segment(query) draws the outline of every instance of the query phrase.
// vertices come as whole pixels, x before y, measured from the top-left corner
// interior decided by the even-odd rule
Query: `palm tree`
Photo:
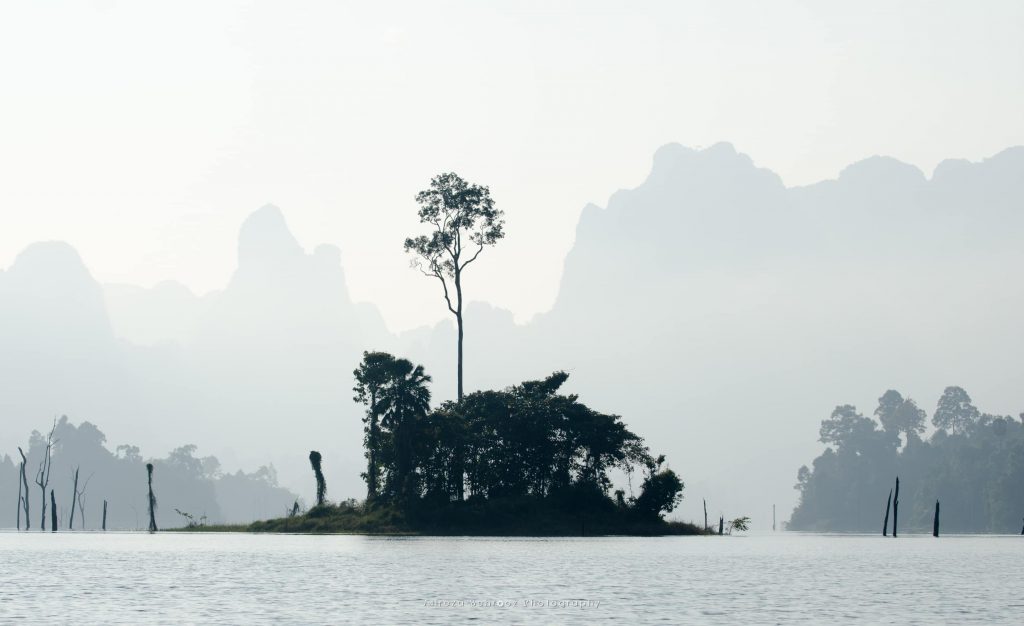
[[[406,359],[396,359],[391,370],[390,380],[381,390],[378,399],[378,407],[382,416],[381,426],[391,431],[394,440],[395,465],[391,493],[404,499],[412,494],[412,473],[415,468],[413,444],[419,422],[424,419],[429,411],[430,391],[427,385],[431,382],[431,377],[425,373],[423,366],[414,364]]]
[[[363,419],[365,426],[364,444],[366,449],[367,465],[366,477],[367,485],[367,503],[372,502],[379,492],[379,476],[381,461],[381,448],[383,444],[380,429],[381,408],[378,399],[380,392],[392,377],[396,359],[393,355],[383,352],[374,352],[364,351],[362,361],[353,373],[356,383],[353,389],[355,394],[354,400],[367,406],[366,414]]]

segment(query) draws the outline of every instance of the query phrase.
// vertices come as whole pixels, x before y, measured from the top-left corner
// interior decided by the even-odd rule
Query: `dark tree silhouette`
[[[940,398],[932,421],[934,426],[941,429],[950,431],[954,434],[963,434],[979,418],[979,411],[972,403],[971,399],[965,390],[957,386],[951,386],[946,388]]]
[[[52,488],[50,491],[51,513],[51,532],[57,532],[58,526],[58,520],[56,504],[54,491]]]
[[[364,445],[366,449],[367,470],[364,476],[367,483],[367,503],[373,502],[379,492],[379,484],[382,440],[380,423],[382,411],[379,401],[382,391],[395,375],[395,357],[388,353],[364,351],[362,361],[353,373],[356,383],[353,389],[355,394],[354,401],[366,405],[367,409],[364,418]]]
[[[898,475],[896,478],[895,490],[893,504],[893,538],[897,537],[898,518],[899,502],[900,481]]]
[[[419,208],[418,215],[421,223],[429,226],[429,234],[405,239],[404,250],[416,254],[413,263],[424,275],[438,279],[442,285],[445,299],[449,310],[456,318],[458,336],[457,343],[457,397],[461,400],[464,396],[463,373],[463,272],[468,265],[475,261],[486,246],[492,246],[504,237],[502,211],[495,209],[488,187],[471,184],[454,173],[443,173],[432,179],[429,189],[420,192],[416,198]]]
[[[104,532],[106,529],[107,514],[108,504],[107,500],[103,500],[102,521],[102,525],[101,527]]]
[[[642,491],[635,503],[635,508],[640,514],[650,517],[659,517],[663,513],[672,512],[682,499],[683,483],[671,469],[661,469],[665,459],[664,455],[659,455],[656,460],[648,461],[647,468],[648,472],[643,483]]]
[[[409,497],[416,491],[416,487],[412,484],[414,464],[414,444],[419,424],[425,419],[429,410],[430,392],[428,385],[432,378],[425,373],[423,366],[414,364],[406,359],[396,359],[393,364],[390,380],[381,390],[379,401],[382,412],[382,424],[393,434],[394,446],[394,473],[391,494],[402,499]]]
[[[316,483],[316,506],[320,507],[325,504],[326,488],[326,482],[321,468],[322,458],[321,454],[317,451],[311,451],[309,455],[310,463],[315,475]]]
[[[939,537],[940,513],[940,505],[938,500],[936,500],[935,507],[933,526],[933,537]]]
[[[152,481],[153,479],[153,471],[154,467],[152,463],[147,463],[146,466],[148,482],[148,501],[149,523],[149,532],[157,532],[157,527],[155,513],[157,505],[157,501],[153,491]]]
[[[887,536],[888,532],[888,523],[892,501],[892,489],[890,489],[889,495],[887,500],[887,504],[884,517],[883,524],[883,536]]]

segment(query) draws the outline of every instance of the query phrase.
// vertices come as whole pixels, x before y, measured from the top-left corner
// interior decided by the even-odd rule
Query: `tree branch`
[[[432,272],[428,272],[419,267],[419,269],[426,277],[435,277],[441,282],[444,292],[444,296],[449,310],[453,315],[458,315],[451,302],[446,282],[439,270],[435,270]]]
[[[471,263],[476,260],[476,259],[482,251],[485,245],[481,243],[482,244],[478,244],[478,249],[473,256],[473,257],[468,260],[461,266],[460,271]]]

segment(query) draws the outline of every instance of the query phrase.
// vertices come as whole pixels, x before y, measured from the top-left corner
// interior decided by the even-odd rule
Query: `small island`
[[[328,502],[322,455],[310,451],[309,459],[316,484],[316,505],[301,513],[297,501],[287,517],[234,526],[191,526],[186,530],[264,532],[516,536],[659,535],[693,535],[707,532],[696,525],[663,519],[682,499],[683,482],[665,463],[664,456],[653,457],[641,438],[626,428],[619,416],[602,414],[581,403],[576,396],[558,393],[569,376],[559,371],[542,380],[525,382],[500,391],[479,391],[430,411],[429,377],[420,366],[383,352],[367,352],[356,372],[356,399],[368,405],[364,421],[367,495],[365,501]],[[643,474],[637,495],[618,489],[610,496],[612,470],[622,471],[630,485],[637,469]]]
[[[301,515],[296,501],[288,517],[255,523],[246,529],[258,532],[339,532],[501,535],[701,534],[705,529],[663,519],[682,499],[683,481],[665,464],[665,456],[653,456],[641,438],[626,428],[619,416],[601,413],[579,402],[577,395],[559,393],[569,374],[556,372],[542,380],[527,381],[499,391],[464,392],[463,274],[482,252],[504,238],[504,214],[495,205],[487,187],[469,183],[454,173],[441,173],[417,197],[419,220],[427,232],[405,239],[404,246],[416,269],[442,286],[444,300],[457,325],[457,399],[431,409],[430,377],[422,366],[384,352],[367,351],[355,371],[354,401],[365,405],[364,428],[366,499],[361,503],[328,504],[322,454],[311,450],[309,458],[316,482],[316,505]],[[611,498],[611,471],[624,473],[629,490],[617,489]],[[643,473],[638,493],[633,494],[633,476],[638,470]]]

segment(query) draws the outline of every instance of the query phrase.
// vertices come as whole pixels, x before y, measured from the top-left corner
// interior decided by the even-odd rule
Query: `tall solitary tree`
[[[449,310],[456,318],[458,335],[457,348],[457,394],[460,401],[464,396],[463,373],[463,348],[464,332],[463,309],[463,273],[466,267],[477,259],[486,246],[493,246],[504,237],[502,211],[495,209],[488,187],[470,184],[455,173],[442,173],[431,180],[430,188],[417,194],[416,201],[420,206],[418,214],[421,223],[428,225],[430,233],[405,239],[404,250],[414,254],[413,266],[429,277],[436,278],[442,284],[445,300]]]

